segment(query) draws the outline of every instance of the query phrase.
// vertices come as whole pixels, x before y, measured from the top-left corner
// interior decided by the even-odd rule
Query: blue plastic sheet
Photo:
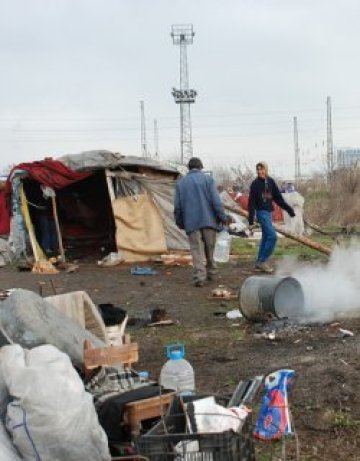
[[[157,273],[157,271],[156,271],[150,267],[143,267],[137,266],[133,268],[131,268],[131,275],[156,275]]]

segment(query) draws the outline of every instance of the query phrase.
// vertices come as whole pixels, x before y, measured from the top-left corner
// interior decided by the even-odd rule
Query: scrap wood
[[[161,308],[156,308],[151,311],[151,318],[150,323],[147,324],[148,327],[159,326],[172,325],[175,323],[169,316],[166,310]]]
[[[189,254],[162,254],[161,256],[161,260],[164,265],[179,266],[188,266],[192,265],[192,256]]]
[[[33,273],[44,274],[56,274],[60,272],[47,260],[38,260],[33,264],[32,271]]]
[[[162,326],[173,325],[175,322],[171,319],[164,319],[159,321],[147,324],[148,327]]]
[[[122,364],[130,366],[133,363],[138,361],[139,354],[138,349],[138,343],[134,343],[98,348],[93,347],[90,341],[86,340],[84,342],[84,370],[87,371],[102,366],[112,366]]]
[[[53,193],[51,196],[52,205],[52,209],[55,226],[57,235],[59,249],[62,261],[65,262],[65,254],[64,250],[62,237],[58,216],[56,200],[55,196],[55,192],[52,188]]]
[[[322,228],[315,224],[310,222],[304,218],[304,224],[310,228],[311,229],[321,234],[329,237],[336,241],[337,241],[337,238],[329,232],[323,230]]]
[[[212,295],[208,297],[211,299],[222,299],[220,300],[229,299],[235,299],[239,296],[235,294],[234,294],[228,289],[223,286],[224,285],[219,285],[218,287],[212,290],[211,294]]]
[[[234,294],[228,294],[230,295],[222,296],[216,296],[212,295],[207,297],[207,299],[216,300],[224,301],[225,300],[229,300],[238,299],[238,295]]]

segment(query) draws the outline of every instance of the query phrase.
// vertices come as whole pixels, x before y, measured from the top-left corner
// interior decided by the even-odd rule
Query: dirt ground
[[[290,404],[300,444],[301,460],[347,461],[360,460],[360,319],[347,320],[337,324],[278,328],[275,340],[269,340],[260,334],[273,326],[250,323],[243,319],[229,320],[222,313],[238,307],[238,300],[224,301],[209,299],[210,291],[220,283],[237,292],[246,277],[253,275],[252,263],[239,261],[221,267],[218,279],[201,288],[194,287],[191,282],[191,268],[153,266],[159,273],[153,276],[132,276],[129,267],[100,268],[93,264],[81,264],[78,272],[53,275],[35,275],[29,272],[20,272],[11,267],[1,268],[1,289],[22,288],[38,292],[42,281],[43,295],[48,295],[76,290],[86,290],[95,303],[112,303],[127,310],[131,318],[140,319],[127,329],[140,346],[140,360],[136,369],[150,371],[153,377],[157,377],[164,360],[164,344],[180,341],[186,343],[187,357],[194,367],[198,392],[232,393],[240,379],[267,374],[282,367],[296,370],[295,386],[290,395]],[[152,327],[145,326],[150,311],[155,308],[164,308],[176,323],[172,326]],[[271,443],[257,444],[258,461],[276,460],[280,447]],[[295,459],[295,438],[290,438],[287,443],[287,460]],[[355,337],[343,338],[338,328],[350,329]]]

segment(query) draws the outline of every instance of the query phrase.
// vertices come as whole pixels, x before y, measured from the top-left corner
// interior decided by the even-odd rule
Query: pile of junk
[[[126,330],[127,314],[112,306],[96,306],[86,292],[80,291],[51,296],[45,298],[31,291],[16,289],[0,293],[0,458],[9,461],[106,461],[124,459],[143,460],[228,460],[255,461],[254,436],[260,439],[278,439],[291,430],[287,401],[287,387],[293,382],[294,374],[292,370],[282,370],[269,377],[259,376],[241,381],[230,396],[198,395],[195,391],[194,373],[179,344],[169,348],[169,359],[162,369],[159,382],[150,378],[147,372],[135,371],[133,365],[138,359],[138,344],[131,342]],[[260,390],[265,390],[256,424],[252,422],[251,403]],[[272,404],[281,401],[281,409]]]

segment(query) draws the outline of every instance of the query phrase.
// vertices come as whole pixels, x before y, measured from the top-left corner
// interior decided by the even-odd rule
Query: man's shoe
[[[269,265],[265,262],[257,262],[255,265],[255,270],[258,271],[265,273],[272,274],[274,271],[274,269]]]
[[[194,286],[197,287],[203,287],[204,285],[204,281],[202,281],[198,280],[200,281],[195,281]]]

